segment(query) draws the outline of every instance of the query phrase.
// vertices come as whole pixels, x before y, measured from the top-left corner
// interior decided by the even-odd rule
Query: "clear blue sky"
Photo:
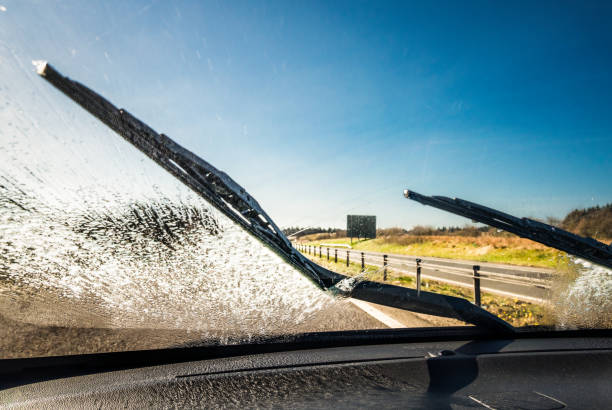
[[[422,193],[462,197],[522,216],[562,216],[572,208],[612,202],[612,3],[570,2],[313,2],[221,2],[129,1],[102,2],[0,1],[0,85],[18,84],[24,95],[48,84],[38,85],[30,60],[46,59],[68,76],[83,82],[228,173],[254,195],[279,225],[344,226],[346,213],[377,214],[380,226],[464,224],[469,221],[404,200],[402,192],[405,187]]]

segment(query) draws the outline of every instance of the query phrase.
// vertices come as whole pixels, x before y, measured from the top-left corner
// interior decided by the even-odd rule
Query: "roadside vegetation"
[[[443,227],[417,226],[409,230],[401,228],[377,229],[377,239],[359,240],[347,238],[345,230],[313,228],[300,232],[294,239],[303,244],[315,245],[324,244],[351,244],[353,249],[358,250],[467,260],[553,268],[556,273],[551,290],[550,301],[544,306],[486,293],[482,293],[482,307],[515,326],[544,325],[553,325],[563,328],[612,328],[612,286],[610,270],[574,261],[563,252],[491,227]],[[612,243],[612,204],[573,210],[563,219],[548,218],[545,222],[585,237],[590,237],[607,244]],[[317,263],[331,270],[353,276],[362,275],[369,280],[383,281],[383,273],[379,267],[366,265],[366,271],[362,274],[359,260],[347,267],[345,260],[339,259],[337,264],[326,260],[326,254],[322,257],[305,255]],[[422,290],[473,300],[473,290],[430,280],[423,280]],[[415,276],[388,268],[387,283],[408,287],[416,288]],[[301,228],[291,228],[294,234]]]
[[[468,260],[550,268],[558,268],[566,263],[565,253],[530,240],[487,226],[441,227],[417,226],[409,230],[397,227],[377,230],[377,238],[366,240],[351,239],[346,237],[346,230],[330,228],[315,228],[303,229],[296,227],[286,229],[286,234],[298,234],[294,237],[301,243],[311,245],[328,244],[350,244],[355,250]],[[612,241],[612,204],[573,210],[563,220],[549,217],[545,222],[580,235],[593,238],[607,244]]]
[[[551,314],[547,311],[546,307],[516,299],[508,298],[484,292],[481,295],[482,307],[486,310],[517,327],[541,325],[552,325]],[[303,254],[316,263],[330,270],[350,276],[359,276],[370,281],[383,282],[384,272],[380,267],[366,264],[364,273],[362,272],[360,263],[350,262],[347,268],[345,259],[339,259],[336,264],[332,258],[328,262],[325,253],[320,259],[319,255]],[[421,290],[472,300],[474,299],[473,289],[449,285],[438,281],[422,279]],[[416,288],[416,277],[388,267],[387,274],[387,283],[410,288]]]
[[[612,204],[608,204],[604,206],[597,206],[585,209],[577,209],[569,213],[560,224],[561,228],[568,230],[583,236],[587,236],[595,238],[612,238]],[[608,239],[607,243],[611,242]]]
[[[352,241],[352,248],[357,250],[381,252],[386,253],[469,260],[483,262],[491,262],[540,267],[556,268],[563,259],[564,253],[532,241],[514,236],[501,236],[483,235],[471,237],[465,236],[423,235],[401,234],[380,236],[376,239]],[[300,238],[300,242],[313,245],[326,244],[351,244],[351,238],[321,238],[321,233]]]

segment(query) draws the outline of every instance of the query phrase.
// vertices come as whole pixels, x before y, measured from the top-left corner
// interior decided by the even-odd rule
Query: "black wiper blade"
[[[491,208],[458,198],[450,198],[442,196],[427,196],[408,190],[404,190],[404,197],[441,209],[515,234],[521,237],[526,238],[563,251],[612,269],[612,247],[596,240],[580,236],[556,227],[528,218],[519,218]]]
[[[85,86],[62,75],[48,63],[38,69],[41,76],[157,163],[239,225],[308,277],[322,289],[330,289],[345,296],[379,304],[431,315],[453,318],[499,332],[514,333],[514,328],[506,322],[464,299],[422,291],[417,295],[417,290],[351,278],[328,270],[307,259],[293,247],[291,243],[250,194],[226,174],[175,142],[166,135],[158,133],[125,110],[116,107],[101,96]]]

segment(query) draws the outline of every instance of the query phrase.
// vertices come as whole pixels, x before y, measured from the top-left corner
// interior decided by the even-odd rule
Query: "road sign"
[[[347,236],[351,238],[376,238],[376,216],[364,215],[347,215]]]

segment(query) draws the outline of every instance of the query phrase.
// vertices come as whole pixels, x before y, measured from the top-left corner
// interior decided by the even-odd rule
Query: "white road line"
[[[390,328],[405,328],[408,327],[379,310],[367,303],[363,301],[357,299],[349,298],[349,301],[369,315],[375,319],[379,321]]]

